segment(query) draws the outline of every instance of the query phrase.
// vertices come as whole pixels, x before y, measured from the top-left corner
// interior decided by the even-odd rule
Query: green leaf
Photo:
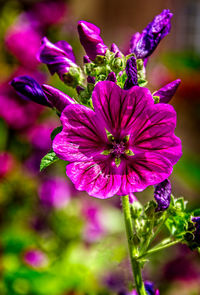
[[[62,130],[62,128],[64,127],[60,126],[56,128],[52,131],[51,136],[51,140],[53,140],[57,134],[59,134]]]
[[[40,164],[40,171],[41,171],[46,168],[53,163],[59,160],[60,159],[56,156],[55,152],[51,151],[43,157]]]

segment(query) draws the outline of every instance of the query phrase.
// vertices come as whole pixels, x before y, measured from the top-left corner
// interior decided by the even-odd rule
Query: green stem
[[[129,196],[128,195],[122,197],[122,201],[124,217],[126,229],[128,244],[130,257],[133,274],[135,281],[136,288],[138,295],[145,295],[147,294],[145,290],[144,284],[142,278],[140,261],[137,260],[137,249],[135,245],[134,244],[134,237],[132,220],[131,216],[129,200]]]
[[[181,239],[177,240],[171,242],[164,245],[160,245],[160,246],[158,245],[148,251],[142,255],[137,258],[140,259],[150,255],[164,249],[172,246],[177,244],[183,240]]]
[[[147,250],[148,248],[156,237],[157,237],[158,233],[160,232],[168,217],[167,213],[166,215],[163,219],[160,225],[159,224],[155,232],[151,238],[148,244]]]

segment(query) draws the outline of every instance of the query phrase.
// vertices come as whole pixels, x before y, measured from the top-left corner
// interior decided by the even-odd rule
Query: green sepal
[[[110,150],[104,150],[104,151],[100,153],[103,155],[109,155],[110,154]]]
[[[153,99],[155,104],[160,102],[160,96],[154,96],[153,94]]]
[[[55,162],[57,162],[59,159],[56,155],[54,151],[51,150],[51,151],[44,156],[41,160],[40,167],[40,172]]]
[[[135,154],[131,151],[133,150],[128,149],[130,150],[126,150],[125,153],[127,156],[134,156]]]
[[[55,136],[61,132],[63,128],[62,126],[58,126],[60,127],[56,127],[52,132],[50,136],[52,141],[54,140]]]
[[[70,67],[69,72],[64,74],[63,75],[63,79],[64,83],[74,88],[77,86],[82,84],[84,79],[83,74],[81,68],[77,67]]]
[[[118,168],[120,164],[121,163],[121,159],[119,158],[115,158],[115,164]]]

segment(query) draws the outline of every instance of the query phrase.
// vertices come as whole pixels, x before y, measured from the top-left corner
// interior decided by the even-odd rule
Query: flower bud
[[[131,52],[135,53],[137,58],[141,58],[143,59],[151,55],[156,48],[160,41],[169,33],[171,28],[171,24],[170,21],[173,15],[168,9],[165,9],[158,15],[154,18],[152,22],[148,24],[146,28],[144,29],[139,37],[138,32],[135,36],[131,42]]]
[[[175,93],[177,89],[181,82],[181,80],[179,79],[176,80],[166,85],[154,93],[153,96],[159,97],[159,102],[162,103],[167,103],[171,100]]]
[[[42,89],[40,85],[32,78],[28,76],[21,76],[14,78],[10,83],[11,85],[16,91],[19,96],[26,100],[30,100],[35,102],[39,104],[47,106],[52,107],[51,103],[49,102]]]
[[[109,81],[115,82],[116,84],[117,78],[116,80],[116,76],[114,72],[110,72],[108,75],[106,80]]]
[[[167,179],[165,180],[159,184],[155,186],[154,197],[156,201],[158,206],[157,205],[156,211],[163,211],[167,209],[169,207],[171,198],[171,184],[169,180]]]
[[[138,85],[137,68],[136,58],[133,55],[132,57],[128,59],[126,66],[126,73],[128,78],[127,79],[125,82],[124,87],[125,90],[127,90],[134,86]]]
[[[95,59],[97,55],[105,55],[106,52],[108,48],[107,47],[100,36],[100,30],[98,27],[91,23],[84,21],[79,21],[78,24],[78,30],[80,41],[86,52],[86,53],[91,60],[93,60]]]
[[[73,99],[66,94],[59,90],[51,86],[43,84],[42,87],[42,88],[48,99],[48,100],[52,105],[54,107],[59,111],[62,112],[66,106],[76,103]]]
[[[110,51],[116,54],[117,56],[115,57],[122,57],[123,56],[117,45],[114,43],[112,43]]]
[[[64,80],[64,75],[65,75],[69,72],[71,68],[78,68],[78,67],[75,62],[75,59],[72,48],[66,41],[58,41],[58,42],[54,44],[49,41],[45,36],[42,40],[42,44],[39,51],[38,56],[38,60],[43,63],[47,64],[48,67],[51,74],[52,75],[56,73],[58,74],[61,80]]]

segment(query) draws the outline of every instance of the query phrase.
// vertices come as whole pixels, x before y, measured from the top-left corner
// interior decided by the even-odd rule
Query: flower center
[[[111,154],[116,158],[120,158],[120,156],[124,154],[126,150],[126,146],[124,142],[123,141],[119,143],[118,144],[115,140],[113,143],[112,141],[112,147],[110,151]]]

